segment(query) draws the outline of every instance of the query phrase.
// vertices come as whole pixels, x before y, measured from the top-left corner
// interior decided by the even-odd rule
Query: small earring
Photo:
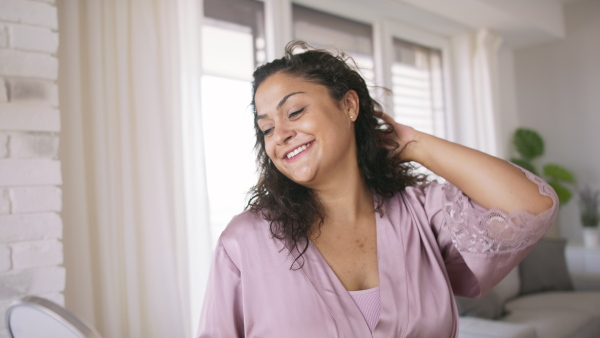
[[[350,119],[353,120],[354,118],[354,116],[350,116]]]

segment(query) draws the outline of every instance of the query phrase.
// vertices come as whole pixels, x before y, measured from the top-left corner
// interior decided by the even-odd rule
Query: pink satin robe
[[[356,304],[312,242],[304,256],[304,265],[300,269],[290,270],[292,258],[279,240],[272,239],[268,223],[258,214],[244,212],[233,219],[222,234],[216,247],[197,337],[283,337],[287,338],[348,337],[457,337],[458,316],[453,295],[476,297],[488,291],[522,260],[551,224],[556,215],[558,204],[554,191],[537,177],[527,173],[528,177],[539,185],[541,194],[549,196],[555,201],[552,208],[536,216],[521,212],[507,214],[498,210],[486,210],[472,202],[454,186],[434,183],[407,189],[386,200],[382,206],[383,217],[376,213],[377,243],[381,306],[379,321],[372,333]]]

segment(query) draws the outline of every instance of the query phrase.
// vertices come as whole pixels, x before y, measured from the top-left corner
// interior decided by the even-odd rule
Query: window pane
[[[374,72],[372,30],[370,25],[365,24],[337,16],[307,8],[299,5],[293,5],[294,39],[305,41],[314,47],[327,49],[333,51],[343,51],[354,59],[367,83],[371,85],[374,83]]]
[[[445,110],[443,96],[442,61],[440,51],[394,38],[394,62],[392,66],[392,75],[394,110],[394,120],[423,132],[435,135],[444,139],[446,135]],[[423,167],[418,165],[418,171],[440,181],[444,180]]]
[[[204,0],[204,12],[205,20],[210,23],[216,20],[222,24],[229,24],[232,30],[242,27],[248,30],[253,37],[254,59],[255,67],[266,62],[264,16],[264,5],[262,1],[252,0]],[[222,40],[221,45],[230,45],[235,48],[235,45],[227,40]]]
[[[214,243],[231,218],[242,211],[246,204],[246,193],[256,181],[255,169],[253,117],[249,105],[250,100],[251,84],[246,81],[234,80],[221,77],[203,76],[202,81],[202,110],[204,143],[206,162],[207,185],[209,201],[212,238]]]
[[[233,78],[251,81],[252,75],[254,69],[253,46],[253,37],[249,29],[244,30],[245,26],[237,26],[235,29],[233,25],[218,25],[216,21],[212,21],[211,24],[205,24],[202,28],[202,57],[203,73],[226,78]],[[227,40],[227,44],[222,42]]]
[[[443,92],[443,84],[440,51],[425,47],[398,39],[394,39],[394,62],[392,66],[392,76],[394,107],[394,116],[401,123],[409,125],[421,131],[441,137],[446,137]]]
[[[250,107],[252,74],[256,64],[264,62],[264,14],[262,2],[251,0],[204,0],[205,19],[202,29],[202,58],[203,74],[201,84],[203,132],[212,239],[214,246],[222,231],[233,216],[243,211],[247,200],[247,192],[256,182],[256,170],[253,146],[255,142],[252,113]]]

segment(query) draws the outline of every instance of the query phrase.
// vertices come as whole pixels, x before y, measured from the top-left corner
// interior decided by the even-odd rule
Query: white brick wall
[[[20,297],[28,295],[63,291],[65,282],[65,271],[64,267],[54,266],[52,267],[46,267],[18,270],[14,270],[4,273],[0,282],[0,299],[4,299],[16,296]]]
[[[22,0],[2,0],[0,3],[0,21],[4,22],[21,23],[33,26],[38,26],[47,27],[57,31],[58,27],[58,20],[56,7],[52,5],[34,1]]]
[[[0,133],[0,159],[4,158],[7,156],[8,152],[8,134],[1,132]]]
[[[11,254],[9,246],[5,245],[0,245],[0,272],[6,271],[10,269],[11,267]]]
[[[2,25],[0,25],[0,48],[4,48],[4,47],[8,46],[8,34],[5,27]]]
[[[58,88],[56,83],[49,81],[44,81],[28,79],[12,78],[14,79],[6,79],[7,99],[14,103],[32,104],[33,103],[50,106],[58,106]]]
[[[8,44],[8,33],[5,27],[5,26],[0,24],[0,48],[3,48],[7,46]]]
[[[52,80],[57,78],[58,66],[58,61],[56,57],[49,54],[42,53],[28,52],[18,50],[4,49],[0,49],[0,74],[6,76],[37,78],[47,79]]]
[[[0,102],[7,102],[8,100],[7,88],[6,88],[4,80],[0,78]]]
[[[7,189],[0,189],[0,215],[7,214],[10,212],[10,202]]]
[[[7,25],[8,37],[8,44],[10,48],[31,51],[36,51],[49,53],[53,53],[57,50],[58,44],[58,33],[54,32],[48,28],[42,28],[24,25],[15,24],[11,25]]]
[[[55,0],[0,0],[0,320],[0,338],[8,336],[3,318],[6,310],[14,300],[27,295],[38,295],[64,305],[65,271],[63,266],[62,221],[59,213],[62,207],[62,193],[60,187],[62,179],[58,158],[60,121],[57,80],[58,72],[58,61],[56,56],[59,38]]]
[[[39,132],[30,132],[26,133],[22,132],[9,133],[8,151],[11,158],[43,158],[52,159],[57,157],[59,141],[58,135],[53,133]]]
[[[60,112],[55,108],[28,106],[21,106],[14,104],[4,104],[0,103],[0,125],[3,130],[43,131],[52,131],[56,132],[60,130]]]
[[[12,263],[14,269],[24,269],[56,265],[59,265],[63,263],[63,250],[62,243],[57,240],[52,241],[48,240],[40,240],[42,241],[26,242],[20,242],[11,245]]]
[[[2,242],[6,243],[37,240],[50,240],[62,238],[62,222],[60,216],[55,213],[39,213],[37,214],[11,215],[0,215],[0,233],[2,233]]]
[[[6,159],[4,160],[0,160],[0,186],[44,185],[58,185],[62,183],[61,179],[60,162],[51,160],[44,160],[32,159],[28,160],[12,159]]]
[[[62,207],[62,192],[60,188],[53,186],[48,187],[23,187],[13,188],[9,190],[10,195],[10,199],[12,202],[12,212],[16,214],[25,213],[34,213],[48,211],[52,211],[59,212]]]

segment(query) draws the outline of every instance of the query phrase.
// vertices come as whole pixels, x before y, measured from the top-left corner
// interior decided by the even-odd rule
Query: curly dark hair
[[[285,49],[285,56],[258,67],[253,74],[253,97],[252,104],[256,137],[255,146],[259,176],[258,182],[250,191],[250,198],[247,208],[256,213],[263,210],[262,215],[270,224],[270,231],[274,237],[283,241],[291,248],[297,249],[299,253],[294,262],[298,260],[307,250],[315,221],[319,230],[325,219],[326,213],[322,204],[312,190],[294,182],[279,171],[266,153],[263,133],[257,124],[257,114],[254,97],[259,86],[271,75],[281,72],[327,87],[332,98],[339,102],[349,90],[354,90],[359,98],[359,113],[355,122],[355,136],[357,147],[357,160],[360,171],[367,185],[376,197],[376,211],[380,212],[384,197],[389,197],[408,186],[413,186],[425,181],[425,176],[415,173],[413,165],[401,161],[398,155],[393,156],[399,145],[384,136],[394,132],[393,126],[378,119],[382,113],[381,105],[370,97],[367,85],[352,59],[341,52],[333,54],[325,50],[315,49],[300,41],[288,43]],[[298,54],[293,53],[299,47],[305,51]]]

